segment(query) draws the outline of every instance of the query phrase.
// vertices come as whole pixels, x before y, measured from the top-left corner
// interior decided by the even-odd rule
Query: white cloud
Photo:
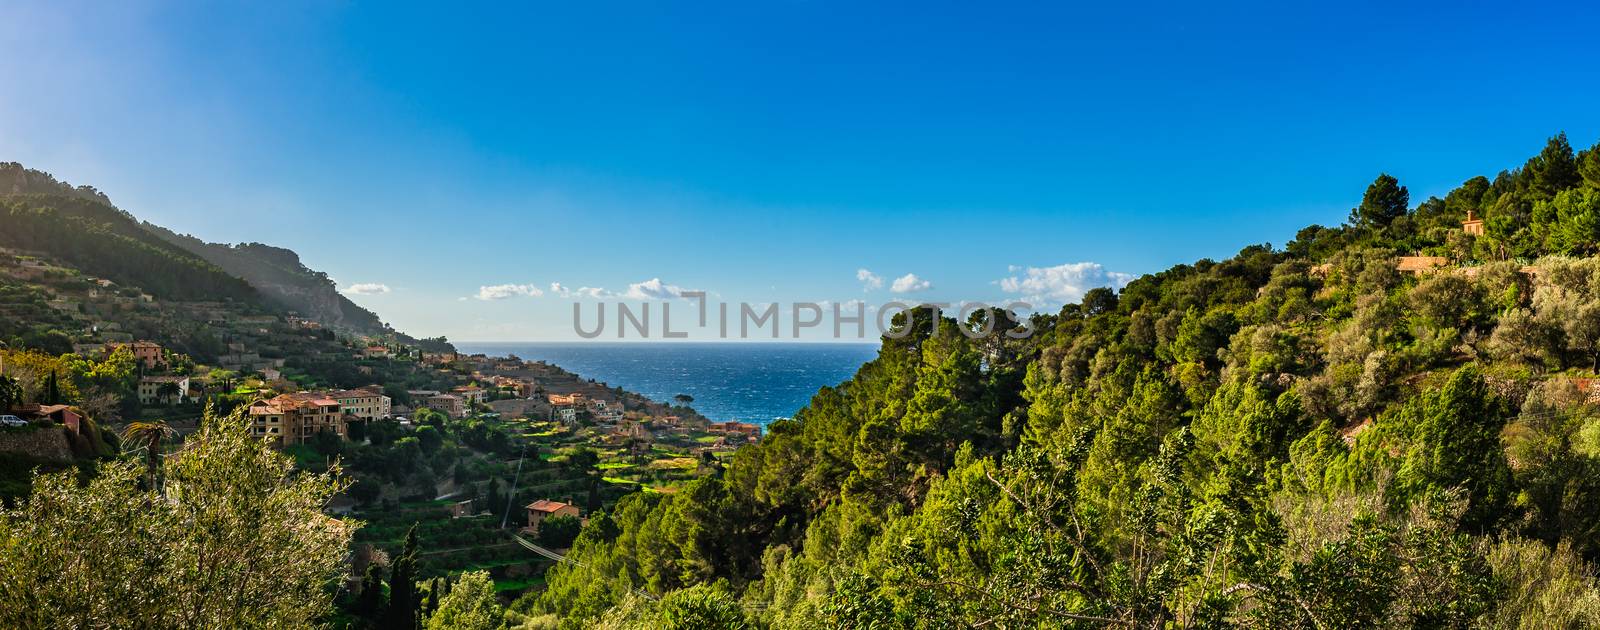
[[[687,289],[674,285],[665,284],[658,278],[653,278],[643,282],[629,284],[628,290],[619,296],[626,299],[639,300],[663,300],[677,298],[685,291],[694,291],[691,289]]]
[[[489,301],[505,299],[518,296],[538,297],[544,294],[542,290],[531,284],[500,284],[502,285],[481,286],[478,292],[474,297],[479,300]]]
[[[381,283],[357,283],[343,289],[343,293],[358,295],[371,295],[386,294],[391,292],[391,288],[385,284]]]
[[[641,282],[629,283],[627,291],[613,292],[600,287],[570,287],[554,281],[549,285],[551,294],[563,298],[585,298],[596,299],[607,298],[631,300],[667,300],[681,298],[684,292],[692,292],[696,290],[665,283],[659,277]],[[528,284],[527,288],[534,291],[533,295],[542,294]],[[500,287],[485,287],[486,290]],[[508,287],[515,285],[504,285]]]
[[[550,292],[562,298],[602,298],[606,292],[602,289],[597,287],[585,287],[573,288],[567,287],[558,282],[553,282],[550,286]]]
[[[824,300],[816,303],[830,318],[836,305],[840,310],[841,316],[848,317],[854,316],[859,313],[875,313],[878,309],[878,305],[859,299],[851,299],[842,301]]]
[[[891,286],[891,291],[895,293],[909,293],[927,290],[932,288],[931,282],[920,278],[915,273],[909,273],[904,276],[898,278],[894,280]]]
[[[863,291],[870,291],[878,289],[883,286],[883,281],[882,277],[865,268],[857,269],[856,277],[863,287]]]
[[[1048,267],[1010,267],[1011,273],[1024,272],[1019,276],[1015,275],[999,280],[1001,288],[1008,293],[1021,294],[1024,299],[1034,304],[1062,304],[1078,302],[1089,289],[1107,287],[1119,289],[1135,278],[1133,274],[1108,271],[1099,263],[1089,262],[1077,262]]]

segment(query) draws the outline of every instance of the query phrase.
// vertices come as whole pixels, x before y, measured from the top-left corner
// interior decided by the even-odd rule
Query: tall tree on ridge
[[[1600,188],[1600,142],[1596,145],[1579,153],[1576,158],[1578,172],[1584,184],[1594,188]]]
[[[1367,188],[1360,205],[1351,212],[1349,222],[1353,225],[1364,228],[1379,229],[1385,227],[1395,219],[1405,215],[1409,207],[1409,193],[1406,187],[1400,185],[1397,179],[1384,172]]]
[[[1534,191],[1544,198],[1552,197],[1561,191],[1579,184],[1582,180],[1576,158],[1564,132],[1550,138],[1546,146],[1539,154],[1528,161],[1525,170],[1531,178],[1531,185]]]

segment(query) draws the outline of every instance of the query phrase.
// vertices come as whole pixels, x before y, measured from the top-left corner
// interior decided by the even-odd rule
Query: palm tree
[[[164,420],[132,422],[124,428],[121,436],[124,442],[145,449],[147,479],[149,488],[153,490],[157,488],[157,470],[161,461],[162,444],[167,437],[177,434]]]
[[[181,390],[177,382],[170,381],[162,383],[157,390],[157,397],[164,405],[171,406],[174,404],[174,399],[179,397]]]

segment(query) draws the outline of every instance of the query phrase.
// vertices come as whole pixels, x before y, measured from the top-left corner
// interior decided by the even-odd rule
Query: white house
[[[180,404],[189,399],[190,376],[145,376],[140,379],[138,386],[138,396],[141,404],[148,405],[158,404],[169,405]]]

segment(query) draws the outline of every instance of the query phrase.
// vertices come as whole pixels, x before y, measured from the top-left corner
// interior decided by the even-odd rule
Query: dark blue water
[[[562,342],[456,342],[457,351],[502,356],[513,354],[525,360],[543,360],[586,378],[591,378],[668,403],[680,392],[695,398],[691,406],[708,418],[719,421],[735,420],[764,424],[776,418],[789,417],[806,404],[820,387],[848,380],[863,363],[877,356],[877,344],[793,343],[713,343],[677,342],[648,343]]]

